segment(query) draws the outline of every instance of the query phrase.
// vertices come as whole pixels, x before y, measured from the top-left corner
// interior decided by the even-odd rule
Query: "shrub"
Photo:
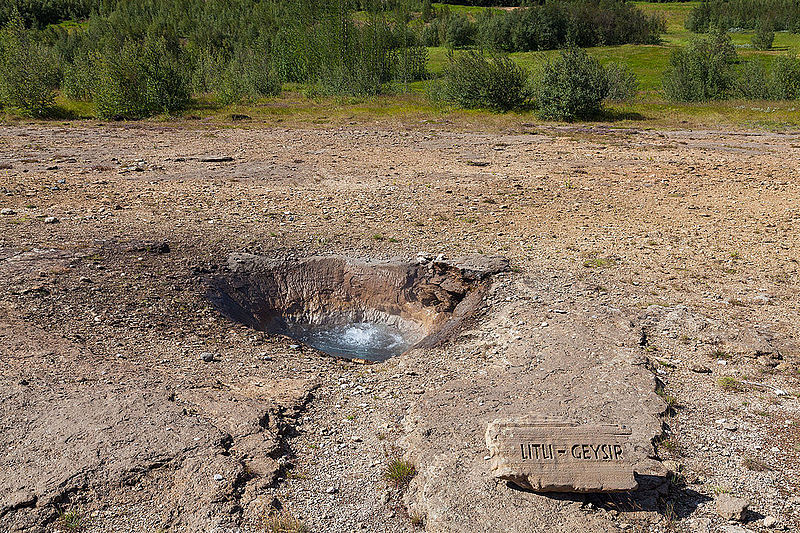
[[[401,48],[395,52],[396,60],[394,61],[395,67],[395,71],[393,77],[396,81],[404,83],[426,79],[428,76],[427,68],[428,56],[428,52],[426,48],[422,46],[415,46]]]
[[[329,17],[321,24],[318,45],[321,49],[317,71],[315,77],[324,93],[338,95],[372,96],[381,93],[383,84],[391,81],[396,58],[393,33],[389,24],[378,15],[371,14],[369,20],[363,24],[354,24],[349,12],[343,12]]]
[[[90,53],[82,53],[74,58],[72,63],[67,63],[64,67],[64,73],[61,88],[64,94],[71,99],[82,101],[88,101],[92,99],[93,95],[93,85],[94,69]]]
[[[734,65],[737,55],[729,36],[723,31],[718,31],[706,38],[696,39],[686,47],[673,51],[670,60],[670,67],[664,77],[664,89],[670,99],[678,101],[703,101],[723,99],[728,96],[734,80]]]
[[[481,12],[476,20],[477,32],[477,40],[481,46],[491,50],[509,52],[515,51],[513,39],[514,34],[513,21],[512,17],[496,10],[485,10]]]
[[[433,18],[435,14],[432,5],[431,0],[423,0],[421,11],[421,17],[424,22],[430,22]]]
[[[251,49],[244,49],[234,56],[227,65],[221,68],[212,82],[211,87],[218,102],[223,105],[227,105],[244,100],[253,101],[260,97],[280,95],[281,83],[271,70],[269,60],[263,52],[259,53]]]
[[[735,97],[743,99],[767,99],[771,97],[771,91],[767,71],[759,60],[754,59],[743,63],[734,84],[733,93]]]
[[[800,99],[800,57],[789,54],[785,54],[776,58],[772,66],[769,78],[769,82],[771,97],[775,99],[793,100]]]
[[[711,8],[708,0],[702,0],[689,14],[685,22],[685,28],[693,32],[700,33],[707,32],[710,24],[711,12]]]
[[[475,51],[468,51],[451,57],[445,71],[443,86],[443,98],[464,108],[486,108],[501,111],[505,111],[522,107],[527,101],[526,89],[527,75],[513,60],[504,56],[493,56],[487,57]]]
[[[621,101],[630,100],[635,97],[638,89],[638,81],[635,75],[626,65],[617,63],[610,63],[606,68],[609,90],[606,98],[610,100]]]
[[[119,50],[108,49],[101,53],[95,54],[93,62],[96,76],[93,91],[98,117],[108,119],[134,119],[164,112],[171,113],[184,108],[189,98],[189,83],[175,56],[168,49],[163,38],[142,41],[127,40]]]
[[[446,32],[446,44],[453,48],[466,47],[475,43],[476,27],[465,15],[457,14],[449,17],[447,21]]]
[[[573,47],[560,52],[558,58],[546,62],[534,84],[534,99],[539,113],[543,118],[572,121],[576,118],[587,118],[598,114],[602,107],[602,102],[609,92],[609,83],[607,71],[583,49]]]
[[[772,24],[761,19],[756,26],[755,33],[752,38],[751,41],[753,48],[760,50],[767,50],[771,49],[773,44],[775,35],[772,29]]]
[[[758,26],[758,22],[766,19],[771,21],[775,29],[784,30],[795,32],[800,28],[800,4],[795,0],[702,0],[692,11],[687,19],[687,29],[698,32],[704,32],[711,26],[717,26],[726,28],[737,27],[752,29]]]
[[[59,81],[58,61],[54,53],[42,44],[32,40],[29,31],[25,29],[21,17],[17,12],[0,32],[0,106],[9,107],[27,116],[43,116],[53,107],[55,94]]]

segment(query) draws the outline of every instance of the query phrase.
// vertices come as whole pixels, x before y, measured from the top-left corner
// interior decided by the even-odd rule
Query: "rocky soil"
[[[495,134],[448,130],[428,123],[391,127],[357,125],[336,129],[218,128],[184,124],[16,124],[0,129],[0,528],[6,531],[269,531],[269,516],[281,510],[315,531],[791,531],[800,527],[800,350],[797,343],[800,198],[800,135],[709,131],[638,131],[591,127],[526,128]],[[356,258],[413,260],[417,256],[504,255],[513,271],[497,275],[478,312],[447,342],[370,365],[335,359],[280,336],[257,331],[224,318],[206,299],[207,279],[221,272],[231,251],[283,258],[338,254]],[[561,415],[583,422],[624,423],[633,429],[655,475],[670,470],[670,484],[646,483],[635,494],[542,495],[514,489],[489,477],[484,432],[488,420],[525,414]],[[387,464],[400,457],[414,464],[417,472],[408,486],[397,486],[383,478]]]

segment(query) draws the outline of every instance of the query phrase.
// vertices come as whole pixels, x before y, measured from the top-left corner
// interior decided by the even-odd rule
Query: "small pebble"
[[[204,352],[200,354],[200,358],[205,362],[211,362],[215,360],[215,356],[214,353],[208,352]]]
[[[59,219],[55,217],[51,216],[44,218],[44,223],[47,224],[54,224],[59,223]]]
[[[214,476],[214,480],[220,482],[218,481],[223,481],[224,477],[220,474],[215,474]]]

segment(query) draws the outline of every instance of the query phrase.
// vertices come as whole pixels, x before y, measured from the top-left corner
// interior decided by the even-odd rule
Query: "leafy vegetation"
[[[753,48],[760,50],[767,50],[771,49],[774,42],[775,35],[770,21],[760,20],[756,26],[756,30],[751,40]]]
[[[704,0],[693,9],[686,22],[686,28],[696,32],[707,32],[711,27],[728,28],[742,28],[753,29],[762,21],[770,21],[775,29],[796,32],[800,32],[800,4],[795,0]]]
[[[56,57],[52,51],[40,43],[33,41],[24,27],[20,14],[15,14],[0,32],[0,106],[14,109],[22,114],[30,116],[43,116],[53,105],[59,80],[59,74],[56,66]]]
[[[4,105],[39,113],[53,101],[53,90],[60,84],[63,93],[71,98],[93,102],[100,118],[138,118],[160,113],[172,113],[186,107],[191,94],[213,93],[216,101],[223,105],[278,94],[283,82],[299,82],[314,86],[323,94],[348,95],[377,95],[393,82],[408,83],[425,77],[427,56],[407,22],[410,16],[398,1],[389,11],[381,0],[319,2],[315,0],[190,0],[134,2],[127,0],[63,3],[60,17],[53,14],[57,9],[47,10],[48,2],[39,5],[13,0],[22,6],[29,19],[27,28],[16,7],[8,14],[3,49]],[[84,24],[38,28],[41,24],[79,15],[89,16]],[[19,102],[22,94],[32,94],[32,102]]]
[[[577,118],[588,118],[599,114],[603,101],[609,93],[609,82],[607,72],[598,61],[579,48],[571,48],[561,52],[555,60],[547,61],[534,85],[534,98],[539,114],[545,118],[564,120],[573,120]]]
[[[664,87],[667,96],[676,101],[690,102],[695,101],[723,100],[727,98],[793,100],[800,98],[800,58],[793,54],[785,54],[777,57],[769,70],[758,60],[741,61],[732,43],[729,35],[718,30],[709,37],[696,39],[688,47],[674,51],[670,61],[671,65],[665,76]]]
[[[526,89],[528,76],[515,62],[507,57],[497,56],[487,57],[475,51],[470,51],[454,57],[451,55],[450,62],[446,69],[442,87],[443,99],[466,108],[483,108],[504,111],[523,107],[527,99]]]
[[[689,46],[674,51],[670,60],[670,68],[665,75],[664,88],[668,97],[677,101],[700,101],[726,99],[734,79],[734,64],[736,60],[736,51],[728,35],[724,32],[718,31],[711,37],[695,39]]]
[[[800,35],[783,31],[783,3],[764,0],[771,10],[755,9],[749,30],[732,30],[728,36],[738,52],[722,71],[730,75],[725,89],[713,97],[686,101],[667,97],[665,74],[675,70],[670,60],[676,49],[689,48],[698,37],[687,29],[689,15],[703,4],[696,2],[637,2],[618,0],[522,1],[523,10],[499,10],[502,1],[437,3],[426,0],[109,0],[8,0],[0,3],[0,25],[5,44],[0,45],[0,105],[6,113],[39,117],[56,116],[132,118],[191,109],[191,116],[229,115],[243,112],[257,120],[280,121],[289,116],[311,123],[345,121],[346,116],[370,118],[401,114],[417,118],[460,113],[452,107],[430,106],[423,95],[430,91],[443,97],[451,62],[470,49],[482,49],[484,58],[502,57],[513,62],[531,83],[519,93],[523,100],[513,108],[535,111],[533,96],[545,64],[561,56],[557,49],[583,38],[587,53],[605,67],[609,90],[602,103],[608,111],[602,118],[626,121],[644,119],[672,125],[701,123],[705,120],[780,128],[800,123],[800,112],[790,100],[797,98],[796,53],[800,51]],[[666,23],[666,33],[651,41],[634,36],[643,25],[632,24],[626,19]],[[557,19],[583,3],[587,13],[606,13],[593,24],[583,24],[589,15]],[[485,125],[512,121],[516,115],[492,118],[482,114]],[[150,82],[129,84],[130,73],[144,73]],[[484,103],[477,107],[501,112],[506,106]],[[168,94],[163,98],[147,86],[160,84]],[[164,72],[173,72],[174,83],[164,84]],[[769,51],[761,52],[771,36],[775,36]],[[730,0],[735,9],[750,2]],[[158,60],[147,50],[160,49]],[[223,109],[230,104],[241,107],[234,111]],[[631,8],[633,17],[618,16]],[[566,20],[568,30],[553,21]],[[762,99],[787,101],[742,102]],[[280,104],[270,101],[280,94]]]
[[[562,48],[568,44],[581,47],[630,43],[657,43],[666,28],[664,19],[657,15],[647,15],[632,4],[619,0],[565,0],[511,10],[486,9],[479,12],[473,19],[462,13],[445,8],[438,10],[437,15],[424,29],[423,40],[427,46],[448,46],[453,48],[477,45],[496,51],[509,52],[519,52]]]
[[[86,525],[83,518],[83,513],[79,508],[71,507],[60,513],[59,518],[60,525],[67,531],[72,532],[82,531],[85,529]]]

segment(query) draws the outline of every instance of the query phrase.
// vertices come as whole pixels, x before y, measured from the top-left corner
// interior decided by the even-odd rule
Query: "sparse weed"
[[[670,453],[671,455],[676,457],[680,457],[684,455],[682,446],[674,436],[670,436],[669,438],[665,439],[658,443],[659,448],[663,449]]]
[[[742,465],[743,467],[749,470],[757,472],[762,472],[771,470],[770,466],[766,463],[758,459],[750,457],[743,458]]]
[[[677,514],[674,509],[675,503],[673,500],[669,500],[664,503],[664,512],[663,514],[666,521],[667,529],[671,531],[675,530],[675,527],[677,519]]]
[[[383,478],[398,487],[403,488],[408,485],[417,472],[415,465],[410,461],[397,457],[390,459],[384,471]]]
[[[679,403],[676,397],[670,394],[666,393],[666,391],[662,389],[656,392],[662,399],[666,404],[668,408],[674,409],[678,407]]]
[[[81,531],[85,529],[84,514],[79,508],[72,507],[62,512],[59,516],[60,524],[68,531],[74,532],[75,531]]]
[[[721,377],[717,380],[717,384],[723,391],[730,392],[739,392],[744,390],[742,383],[736,379],[730,376]]]
[[[615,262],[613,259],[609,258],[598,257],[594,257],[588,259],[584,261],[583,266],[587,268],[604,268],[614,266]]]
[[[710,357],[714,359],[723,360],[727,360],[731,358],[731,354],[721,349],[715,349],[715,350],[711,352]]]
[[[304,525],[302,521],[295,517],[285,509],[279,512],[275,511],[268,514],[264,522],[265,529],[265,533],[308,533],[310,530]]]

